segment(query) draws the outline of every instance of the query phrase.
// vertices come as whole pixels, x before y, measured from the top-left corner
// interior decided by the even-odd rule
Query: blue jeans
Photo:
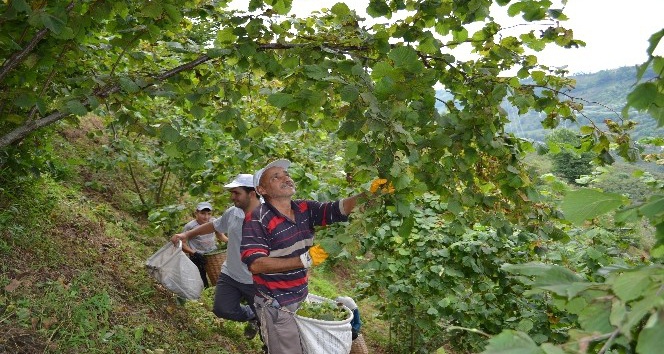
[[[215,296],[213,308],[213,312],[217,317],[242,322],[248,321],[256,318],[254,304],[255,289],[253,284],[246,284],[238,282],[224,273],[220,273],[215,290]],[[245,300],[246,304],[241,304],[242,300]]]

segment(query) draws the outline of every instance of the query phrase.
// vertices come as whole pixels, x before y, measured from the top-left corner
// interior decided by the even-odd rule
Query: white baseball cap
[[[273,167],[280,167],[284,169],[285,170],[287,170],[291,164],[292,163],[288,160],[284,159],[278,159],[268,164],[263,168],[257,171],[253,176],[253,182],[255,187],[257,188],[260,182],[263,173],[267,170]],[[258,191],[255,192],[260,195]]]
[[[198,203],[196,210],[199,211],[206,209],[208,209],[211,211],[213,210],[212,205],[208,202],[202,202]]]
[[[240,174],[235,177],[235,179],[228,184],[224,185],[224,188],[247,187],[254,188],[253,175],[249,174]]]

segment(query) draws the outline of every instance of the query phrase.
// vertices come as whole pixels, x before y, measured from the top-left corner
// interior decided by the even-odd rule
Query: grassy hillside
[[[0,352],[21,353],[260,353],[260,339],[246,341],[243,336],[243,324],[218,319],[211,313],[213,288],[206,289],[201,300],[178,304],[174,296],[152,280],[144,269],[144,261],[167,241],[168,237],[150,227],[144,214],[131,212],[135,197],[128,193],[121,176],[97,173],[89,168],[84,159],[100,145],[89,137],[84,129],[95,129],[93,120],[84,124],[82,130],[62,132],[56,140],[62,152],[60,157],[71,165],[56,166],[57,174],[33,180],[17,181],[0,178],[0,290]],[[312,282],[312,291],[324,296],[350,295],[352,284],[336,279],[352,279],[353,270],[337,267],[333,273],[329,265],[315,270]],[[364,332],[373,353],[383,352],[377,340],[385,336],[379,322],[372,322],[371,308],[366,307]],[[343,278],[336,277],[339,270]]]

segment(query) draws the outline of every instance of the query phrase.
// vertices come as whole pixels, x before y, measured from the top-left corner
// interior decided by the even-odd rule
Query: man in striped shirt
[[[253,279],[257,292],[254,302],[262,324],[261,329],[270,354],[302,354],[298,330],[293,315],[308,293],[308,280],[307,269],[318,262],[312,258],[310,250],[313,244],[314,226],[324,226],[332,223],[346,221],[357,203],[358,195],[332,202],[325,203],[308,200],[292,200],[296,190],[295,185],[288,172],[290,160],[275,160],[254,174],[254,182],[257,192],[261,194],[266,201],[245,217],[241,250],[242,260],[253,275]]]

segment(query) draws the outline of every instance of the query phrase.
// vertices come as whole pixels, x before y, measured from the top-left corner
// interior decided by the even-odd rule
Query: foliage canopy
[[[113,159],[98,159],[99,168],[126,167],[137,191],[147,187],[153,197],[141,200],[145,211],[168,204],[167,195],[214,193],[219,183],[238,171],[250,171],[275,156],[293,159],[300,167],[294,171],[302,193],[328,197],[343,195],[380,176],[395,188],[376,204],[368,204],[363,212],[376,218],[374,224],[355,223],[348,234],[370,232],[361,246],[379,251],[384,237],[401,239],[399,251],[403,257],[417,250],[421,200],[436,195],[435,210],[446,225],[437,242],[467,236],[471,229],[489,244],[512,237],[516,226],[525,235],[547,239],[563,233],[549,219],[557,214],[545,201],[520,160],[533,146],[504,131],[507,115],[500,105],[506,99],[522,114],[532,109],[544,115],[543,127],[554,128],[564,120],[575,120],[582,103],[560,94],[574,84],[563,70],[538,63],[535,53],[548,45],[571,47],[585,44],[564,27],[565,13],[549,1],[471,0],[371,0],[366,11],[376,22],[368,27],[344,2],[306,18],[289,17],[291,0],[250,0],[247,13],[226,10],[228,1],[194,0],[63,1],[31,2],[16,0],[0,3],[0,143],[0,169],[17,172],[47,171],[48,154],[57,152],[38,136],[54,124],[76,123],[90,112],[104,117],[112,138],[103,144]],[[593,151],[599,162],[612,162],[611,144],[617,144],[617,153],[631,161],[639,155],[626,130],[631,122],[608,122],[606,130],[594,124],[582,128],[581,151]],[[628,106],[651,112],[661,125],[661,80],[641,84],[628,99]],[[500,10],[529,24],[520,35],[507,35],[491,14]],[[478,265],[470,255],[485,251],[474,242],[456,245],[470,254],[459,254],[471,271],[498,272],[489,265]],[[402,258],[380,267],[383,281],[407,268]],[[142,185],[132,164],[139,160],[159,177]],[[651,56],[663,34],[653,35],[650,63],[658,74],[662,69],[662,59]],[[507,296],[487,282],[481,290],[488,297]],[[423,310],[430,315],[450,310],[438,302]],[[351,244],[346,234],[329,246],[341,249]],[[440,260],[430,253],[419,259],[423,265]],[[515,301],[502,304],[506,309],[527,307]],[[450,93],[445,99],[436,96],[435,85]],[[457,58],[459,49],[473,54],[470,59]],[[510,255],[510,250],[493,248],[491,254]],[[635,211],[651,217],[651,207]],[[316,179],[315,175],[326,175],[329,185]],[[443,101],[444,111],[436,110],[436,101]],[[389,225],[382,235],[375,225]],[[470,303],[477,309],[483,306],[480,300]],[[321,186],[331,187],[329,192],[318,192]],[[475,230],[478,223],[491,231]],[[392,294],[399,299],[401,287]],[[439,290],[443,283],[430,285]]]

